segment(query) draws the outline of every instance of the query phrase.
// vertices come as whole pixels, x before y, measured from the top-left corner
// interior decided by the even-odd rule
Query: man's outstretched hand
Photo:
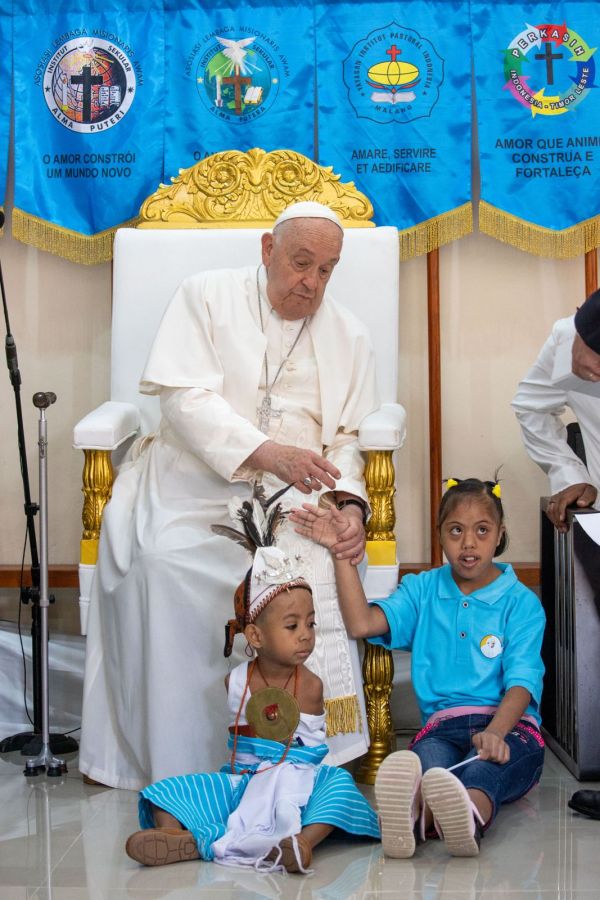
[[[314,491],[319,491],[322,486],[335,490],[335,480],[341,477],[340,471],[331,463],[316,453],[312,451],[278,443],[268,440],[259,447],[246,459],[244,464],[258,470],[272,473],[286,484],[292,484],[301,492],[307,495]]]

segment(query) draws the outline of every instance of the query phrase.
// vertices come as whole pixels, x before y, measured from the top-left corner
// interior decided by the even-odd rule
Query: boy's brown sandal
[[[167,828],[165,827],[138,831],[131,835],[127,840],[125,849],[128,856],[138,862],[146,866],[158,866],[183,861],[198,859],[199,855],[195,841],[191,833],[187,830]]]

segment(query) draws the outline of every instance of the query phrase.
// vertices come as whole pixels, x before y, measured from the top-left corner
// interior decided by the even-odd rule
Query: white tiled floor
[[[134,793],[84,786],[73,759],[68,759],[69,774],[56,780],[44,776],[28,779],[22,775],[23,761],[17,753],[0,759],[0,900],[19,900],[34,897],[38,900],[104,900],[211,897],[221,900],[261,900],[267,898],[338,900],[345,898],[419,898],[423,900],[473,900],[480,897],[537,900],[597,900],[600,896],[600,823],[573,815],[565,804],[573,790],[580,786],[555,757],[548,753],[542,783],[527,798],[503,809],[496,824],[484,840],[479,858],[462,860],[448,857],[441,842],[431,842],[418,848],[413,860],[385,860],[378,843],[332,839],[315,850],[313,876],[267,876],[227,869],[208,863],[190,862],[146,870],[127,858],[123,849],[126,836],[137,828],[136,799]]]

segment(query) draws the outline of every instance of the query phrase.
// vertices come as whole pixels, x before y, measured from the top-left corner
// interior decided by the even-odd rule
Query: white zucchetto
[[[343,231],[343,227],[339,218],[335,212],[327,206],[315,201],[304,201],[292,204],[282,211],[273,224],[273,229],[284,222],[292,219],[301,218],[320,218],[328,220],[334,223]]]

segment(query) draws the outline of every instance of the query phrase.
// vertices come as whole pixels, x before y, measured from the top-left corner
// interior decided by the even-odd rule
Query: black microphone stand
[[[24,506],[31,559],[31,586],[21,587],[20,602],[26,605],[31,602],[32,626],[31,624],[32,657],[33,732],[22,732],[6,738],[0,741],[0,754],[18,750],[25,756],[37,756],[42,748],[42,684],[41,661],[46,648],[42,649],[40,626],[40,568],[34,518],[40,507],[31,501],[20,390],[21,386],[21,377],[18,364],[16,343],[11,333],[1,263],[0,265],[0,284],[6,328],[5,348],[7,364],[15,397],[19,456],[25,501]],[[50,747],[53,752],[64,753],[75,752],[78,747],[77,741],[70,737],[62,734],[50,734]],[[50,595],[49,601],[54,603],[54,597]]]

